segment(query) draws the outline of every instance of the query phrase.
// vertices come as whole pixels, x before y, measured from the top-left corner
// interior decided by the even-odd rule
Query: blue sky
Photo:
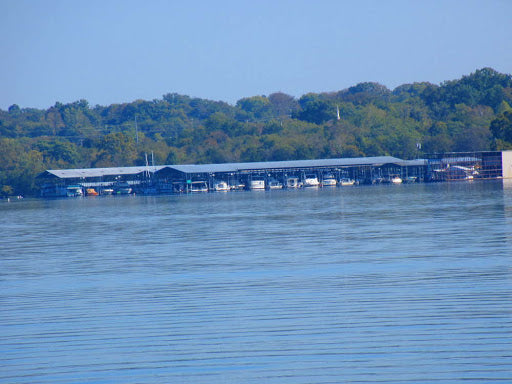
[[[86,98],[91,105],[130,102],[137,99],[154,100],[172,92],[234,104],[240,98],[257,95],[267,95],[279,91],[298,97],[306,93],[342,90],[363,81],[376,81],[392,89],[401,84],[422,81],[436,83],[459,78],[483,67],[491,67],[503,73],[512,73],[512,1],[507,0],[351,1],[322,0],[194,1],[121,0],[117,1],[0,0],[0,48],[3,56],[0,62],[0,108],[5,110],[14,103],[22,107],[48,108],[58,102],[67,103]]]

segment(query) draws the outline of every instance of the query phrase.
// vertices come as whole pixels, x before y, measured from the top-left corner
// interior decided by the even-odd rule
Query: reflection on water
[[[512,187],[498,182],[358,187],[313,190],[227,193],[189,196],[115,197],[51,200],[26,200],[0,206],[3,215],[0,266],[1,302],[0,381],[22,383],[88,382],[193,383],[225,383],[456,382],[512,381],[512,325],[511,232]]]

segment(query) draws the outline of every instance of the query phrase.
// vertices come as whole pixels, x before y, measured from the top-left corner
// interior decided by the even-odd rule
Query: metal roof
[[[336,167],[366,165],[378,165],[391,163],[396,164],[403,162],[401,159],[389,156],[382,156],[378,157],[341,158],[329,159],[303,160],[280,161],[262,162],[236,163],[210,164],[169,165],[164,167],[186,173],[211,173],[234,172],[249,170],[266,170],[279,169],[302,168],[327,167]]]
[[[297,169],[309,168],[362,166],[369,165],[378,166],[384,164],[396,164],[401,166],[410,165],[423,165],[425,160],[417,160],[405,161],[395,157],[387,156],[381,156],[377,157],[340,158],[330,159],[300,160],[262,162],[229,163],[215,164],[197,164],[175,165],[149,166],[127,167],[97,168],[75,169],[48,170],[40,174],[38,178],[52,178],[54,177],[63,179],[76,178],[89,178],[109,176],[134,175],[145,172],[157,172],[165,168],[174,170],[185,173],[213,173],[234,172],[256,170]]]
[[[412,160],[403,160],[400,162],[396,163],[397,165],[404,166],[424,166],[427,164],[427,160],[425,159],[416,159]]]
[[[467,157],[461,156],[459,157],[450,157],[438,158],[428,159],[429,164],[430,163],[449,163],[468,162],[476,162],[482,159],[475,157]]]
[[[149,171],[156,172],[165,166],[139,166],[137,167],[123,167],[101,168],[72,169],[52,170],[48,170],[38,175],[39,178],[50,177],[55,177],[64,179],[71,178],[88,178],[108,176],[129,175],[137,174]]]

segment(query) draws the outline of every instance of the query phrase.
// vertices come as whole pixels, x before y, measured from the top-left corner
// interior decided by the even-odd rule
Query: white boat
[[[265,180],[263,179],[255,178],[249,181],[249,189],[252,190],[264,190],[265,188]]]
[[[273,190],[274,189],[281,189],[283,188],[283,184],[282,183],[275,179],[271,179],[268,184],[269,188],[269,189]]]
[[[219,192],[225,191],[229,191],[230,189],[229,185],[224,181],[215,181],[213,185],[213,190]]]
[[[76,185],[71,185],[66,188],[67,192],[67,197],[78,197],[83,196],[83,190],[82,186]]]
[[[104,188],[100,190],[100,195],[112,195],[114,193],[114,189],[112,188]]]
[[[235,182],[230,182],[229,186],[230,190],[244,190],[245,188],[245,184],[238,181],[233,181]]]
[[[339,184],[342,186],[351,186],[355,185],[355,181],[354,179],[346,178],[342,178]]]
[[[314,174],[307,174],[304,179],[303,186],[306,187],[317,187],[321,184],[320,183],[317,176]]]
[[[473,180],[475,176],[477,176],[480,172],[476,171],[474,167],[470,167],[462,166],[454,165],[456,166],[447,167],[446,175],[448,179],[453,180]]]
[[[190,185],[190,192],[195,193],[208,192],[208,187],[206,181],[192,181]]]
[[[335,177],[331,174],[325,174],[322,181],[322,186],[326,187],[331,186],[336,186],[337,184]]]
[[[392,184],[400,184],[404,181],[398,176],[392,176],[390,180]]]
[[[286,180],[286,188],[294,189],[295,188],[300,188],[301,186],[301,184],[298,177],[288,177]]]

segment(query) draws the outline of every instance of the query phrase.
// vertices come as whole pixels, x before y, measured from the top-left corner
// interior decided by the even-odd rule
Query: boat
[[[127,195],[131,193],[132,193],[132,189],[130,185],[126,182],[119,182],[114,185],[114,193],[118,195]]]
[[[254,177],[250,180],[249,185],[249,189],[252,190],[264,190],[265,188],[265,182],[264,178],[258,177]]]
[[[418,178],[415,176],[410,176],[406,177],[403,181],[405,182],[403,183],[414,183],[416,182]]]
[[[213,190],[218,192],[223,191],[229,191],[230,189],[230,188],[227,182],[223,181],[215,181],[213,184]]]
[[[392,184],[400,184],[404,181],[398,176],[393,176],[390,180]]]
[[[271,179],[268,184],[269,188],[270,189],[272,190],[277,189],[281,189],[283,188],[283,184],[277,180],[275,179]]]
[[[67,197],[79,197],[83,196],[83,191],[82,186],[78,185],[70,185],[72,186],[67,186],[66,190],[67,192]]]
[[[230,182],[229,186],[230,190],[244,190],[245,188],[245,184],[238,181],[233,181],[235,182]]]
[[[327,174],[323,176],[322,185],[322,186],[326,187],[331,186],[335,186],[337,185],[336,178],[331,174]]]
[[[301,186],[301,184],[298,177],[288,177],[287,179],[286,177],[286,182],[285,184],[286,188],[294,189],[295,188],[300,188]]]
[[[112,188],[104,188],[100,190],[100,194],[103,195],[112,195],[114,193],[114,189]]]
[[[455,166],[447,167],[447,170],[446,175],[448,179],[453,180],[473,180],[479,173],[474,167],[470,167],[454,165]]]
[[[321,184],[320,183],[317,176],[314,174],[307,174],[304,179],[303,186],[306,187],[317,187]]]
[[[342,186],[351,186],[355,185],[355,181],[354,179],[346,178],[342,178],[339,183]]]
[[[206,182],[207,181],[192,181],[190,185],[190,187],[189,191],[193,193],[197,193],[208,192],[208,186]]]
[[[86,188],[86,196],[97,196],[100,194],[93,188]]]

